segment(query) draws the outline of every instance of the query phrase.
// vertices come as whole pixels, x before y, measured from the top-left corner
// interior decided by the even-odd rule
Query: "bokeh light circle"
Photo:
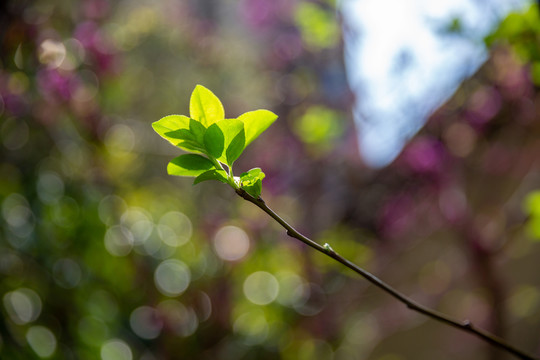
[[[163,261],[159,264],[154,273],[154,281],[157,288],[162,294],[173,297],[179,295],[186,290],[191,280],[191,274],[187,265],[180,260],[172,259]]]
[[[30,323],[38,318],[42,309],[42,302],[38,294],[33,290],[26,288],[19,288],[19,289],[6,293],[3,298],[4,306],[9,316],[13,322],[19,325]]]
[[[132,249],[134,241],[133,236],[130,231],[126,228],[120,225],[116,225],[109,228],[106,233],[104,239],[105,247],[110,254],[116,256],[124,256],[130,253]]]
[[[39,357],[43,358],[47,358],[53,355],[56,349],[57,345],[57,341],[55,335],[47,328],[43,326],[33,326],[28,329],[26,334],[26,338],[28,343],[32,349]]]
[[[132,352],[130,347],[123,341],[119,339],[112,339],[103,344],[100,351],[102,360],[132,360],[133,358]]]
[[[277,302],[285,306],[293,307],[297,305],[302,304],[306,301],[308,289],[308,286],[305,280],[300,276],[294,273],[290,272],[280,272],[277,277],[279,282],[280,287],[280,291],[277,298]]]
[[[135,334],[144,339],[153,339],[159,336],[163,325],[163,323],[158,313],[154,308],[147,306],[142,306],[137,308],[131,313],[130,318],[130,325]]]
[[[250,244],[249,238],[245,231],[235,226],[226,226],[221,228],[220,228],[214,237],[214,247],[217,254],[221,259],[229,261],[234,261],[242,259],[246,255],[249,250]]]
[[[170,299],[162,302],[158,305],[157,309],[167,329],[170,329],[178,335],[185,337],[193,334],[197,329],[199,325],[199,321],[194,310],[192,308],[188,308],[178,301]]]
[[[3,200],[2,205],[2,214],[11,232],[22,238],[28,237],[33,232],[36,222],[35,217],[25,197],[16,193],[12,193]],[[11,243],[16,247],[21,244]]]
[[[98,209],[100,219],[104,224],[109,225],[113,225],[117,220],[118,214],[127,209],[127,205],[124,199],[116,195],[107,195],[100,201]]]
[[[104,142],[106,146],[111,152],[120,151],[131,151],[134,147],[136,142],[135,139],[135,135],[130,127],[126,125],[122,124],[115,124],[106,133]]]
[[[279,293],[279,284],[275,276],[265,271],[257,271],[248,276],[244,282],[243,289],[244,294],[248,300],[257,305],[267,305],[276,299]]]
[[[158,232],[163,242],[168,245],[174,247],[180,246],[188,242],[192,235],[192,223],[188,216],[178,211],[170,211],[162,216],[159,221]]]

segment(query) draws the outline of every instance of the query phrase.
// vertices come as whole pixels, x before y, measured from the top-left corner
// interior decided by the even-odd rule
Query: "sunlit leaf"
[[[167,167],[168,175],[187,176],[198,176],[203,173],[213,168],[214,168],[214,164],[208,159],[202,156],[194,154],[186,154],[177,157],[170,161]]]
[[[193,136],[196,142],[204,146],[204,135],[206,131],[207,130],[205,126],[201,123],[193,119],[190,119],[189,128],[190,132]]]
[[[245,134],[244,129],[240,129],[242,130],[233,138],[229,144],[226,149],[226,156],[227,164],[232,165],[236,159],[240,156],[243,151],[245,147]]]
[[[178,140],[183,141],[181,140],[187,141],[191,141],[195,142],[196,141],[195,137],[191,132],[189,129],[180,129],[178,130],[170,131],[165,134],[167,136],[172,139]]]
[[[216,122],[224,119],[224,109],[220,100],[208,89],[201,85],[197,85],[192,93],[190,100],[190,116],[191,118],[201,122],[206,128]]]
[[[240,175],[240,180],[242,188],[252,196],[256,198],[261,195],[262,187],[262,179],[264,179],[265,175],[260,168],[254,168]]]
[[[224,135],[220,127],[216,123],[210,126],[207,130],[204,136],[204,144],[207,151],[209,155],[215,158],[219,158],[223,152],[224,148]]]
[[[258,180],[251,185],[242,187],[247,193],[256,198],[257,198],[261,195],[262,189],[262,184],[261,180]]]
[[[178,144],[177,146],[186,151],[200,153],[206,153],[206,150],[203,145],[200,144],[194,141],[186,140]]]
[[[157,121],[152,123],[153,129],[161,136],[176,146],[183,140],[186,139],[180,135],[178,131],[181,130],[189,130],[189,126],[190,120],[188,117],[181,115],[171,115],[164,117]]]
[[[227,183],[227,174],[226,172],[222,170],[218,170],[214,169],[215,170],[210,170],[205,172],[201,174],[194,180],[194,184],[197,184],[204,181],[212,180],[216,180],[220,181],[224,183]]]
[[[204,133],[206,130],[204,126],[195,120],[194,120],[182,115],[171,115],[161,119],[158,121],[153,123],[152,126],[157,133],[174,145],[177,146],[186,151],[204,153],[206,152],[203,141]]]
[[[249,144],[263,132],[276,120],[278,116],[272,112],[267,110],[257,110],[255,111],[247,112],[238,117],[238,119],[244,122],[244,126],[246,142],[245,146],[249,145]]]
[[[258,180],[263,180],[265,177],[265,175],[260,168],[254,168],[250,170],[241,174],[240,178],[242,185],[250,185],[257,181]]]
[[[209,155],[230,166],[235,159],[240,155],[245,147],[245,136],[240,135],[244,132],[244,123],[237,119],[226,119],[211,125],[207,130],[204,136],[204,143]]]

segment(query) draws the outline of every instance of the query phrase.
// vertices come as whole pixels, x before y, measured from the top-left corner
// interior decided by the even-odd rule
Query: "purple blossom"
[[[427,138],[421,138],[416,140],[405,149],[403,157],[407,165],[416,172],[425,173],[438,173],[442,171],[444,159],[444,149],[442,144],[438,140]]]
[[[37,85],[43,96],[50,100],[57,99],[65,101],[69,100],[75,88],[76,83],[73,74],[69,73],[61,73],[58,69],[42,68],[37,74]]]
[[[115,61],[114,50],[111,44],[105,39],[98,26],[95,22],[88,21],[81,24],[74,30],[74,38],[78,40],[83,45],[89,56],[89,60],[95,65],[96,72],[110,72],[114,70]]]

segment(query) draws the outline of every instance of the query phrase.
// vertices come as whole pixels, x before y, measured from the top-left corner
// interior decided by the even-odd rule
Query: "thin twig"
[[[376,286],[406,305],[410,309],[423,314],[433,319],[474,335],[486,342],[510,353],[521,359],[532,360],[540,360],[540,358],[535,357],[524,352],[516,348],[497,336],[475,326],[470,321],[466,320],[462,322],[455,320],[441,313],[426,307],[414,301],[373,275],[340,255],[328,245],[323,246],[306,237],[300,233],[290,225],[270,208],[269,208],[261,197],[255,198],[242,189],[236,189],[237,194],[246,200],[254,204],[264,211],[280,224],[286,230],[288,235],[298,240],[344,265],[360,275]]]

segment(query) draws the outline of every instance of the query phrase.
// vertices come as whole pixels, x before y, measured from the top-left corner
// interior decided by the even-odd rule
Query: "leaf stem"
[[[392,296],[412,310],[423,314],[433,319],[466,332],[473,334],[482,340],[507,352],[521,359],[530,360],[540,360],[540,358],[530,355],[516,348],[497,336],[473,325],[469,320],[461,321],[455,320],[442,313],[426,307],[416,302],[384,282],[372,274],[353,263],[340,255],[329,246],[323,246],[301,234],[270,208],[269,208],[261,197],[255,198],[240,188],[235,188],[236,193],[244,199],[256,205],[265,212],[286,229],[288,235],[298,240],[320,252],[332,258],[360,275],[377,287]]]
[[[212,156],[208,155],[209,160],[213,163],[217,170],[222,170],[228,173],[224,168],[220,162]]]
[[[238,190],[239,186],[234,179],[234,177],[231,166],[228,167],[228,171],[223,167],[222,163],[213,157],[209,155],[208,156],[209,160],[213,163],[217,170],[222,170],[227,173],[227,179],[228,183],[233,189]]]

